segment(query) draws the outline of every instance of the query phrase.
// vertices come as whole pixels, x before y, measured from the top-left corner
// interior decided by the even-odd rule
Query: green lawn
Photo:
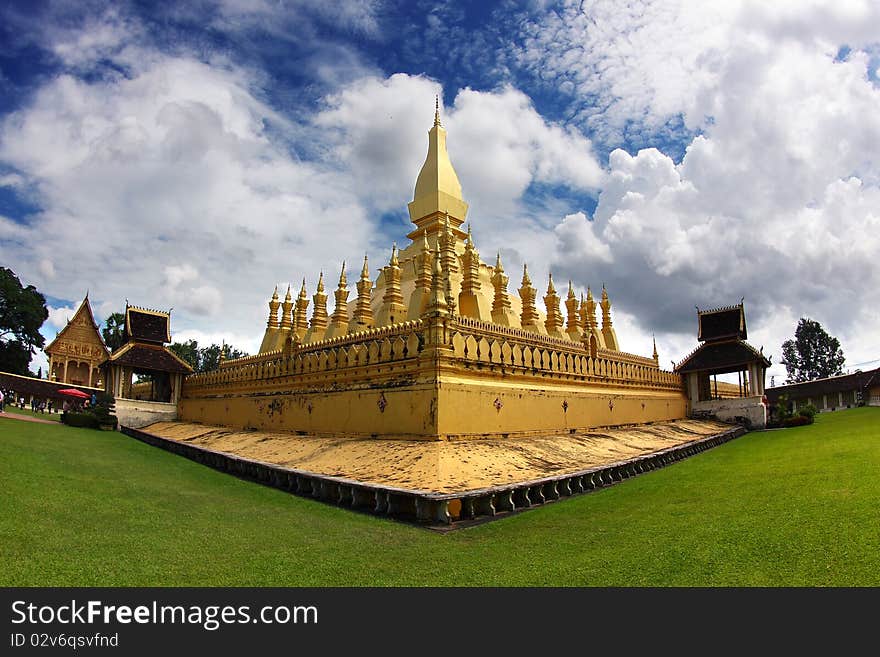
[[[6,413],[23,415],[30,417],[35,417],[41,419],[55,421],[60,421],[60,412],[54,412],[51,413],[47,412],[41,413],[32,411],[29,405],[28,405],[23,409],[6,403],[4,410]]]
[[[508,518],[445,534],[341,509],[228,476],[115,433],[0,419],[0,586],[131,585],[301,586],[322,585],[697,585],[831,585],[880,586],[880,407],[821,414],[813,426],[747,435],[701,455],[598,492],[571,498]]]

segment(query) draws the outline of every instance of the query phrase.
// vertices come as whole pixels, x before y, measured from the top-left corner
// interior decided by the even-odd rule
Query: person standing
[[[4,401],[5,399],[4,394],[2,390],[0,390],[0,413],[4,413]]]

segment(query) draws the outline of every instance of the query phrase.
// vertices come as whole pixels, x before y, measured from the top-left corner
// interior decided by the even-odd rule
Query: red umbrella
[[[60,394],[81,399],[89,399],[90,395],[81,391],[77,389],[62,389],[57,391],[59,395]]]

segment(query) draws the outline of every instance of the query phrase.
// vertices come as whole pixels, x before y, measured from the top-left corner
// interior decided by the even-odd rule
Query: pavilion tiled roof
[[[740,370],[752,363],[759,362],[765,367],[770,367],[770,361],[760,352],[747,343],[741,340],[729,340],[724,342],[710,342],[702,344],[675,367],[675,372],[682,374],[697,371],[713,371],[717,373],[732,372]]]
[[[698,320],[699,324],[698,335],[698,340],[704,342],[737,338],[741,340],[747,339],[747,334],[743,304],[739,305],[702,311],[698,311]]]
[[[41,398],[50,398],[65,399],[64,395],[57,394],[59,390],[73,388],[91,394],[99,389],[86,386],[63,383],[13,374],[5,372],[0,372],[0,387],[4,390],[14,390],[17,394],[28,395],[34,395]]]
[[[187,374],[192,372],[193,368],[166,347],[160,345],[129,342],[111,355],[104,365],[123,365],[141,370],[148,370]]]
[[[170,342],[170,314],[166,312],[150,310],[133,306],[126,306],[124,341],[135,340],[161,344]]]

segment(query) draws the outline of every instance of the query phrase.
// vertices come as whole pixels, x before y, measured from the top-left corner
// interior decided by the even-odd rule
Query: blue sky
[[[623,349],[646,354],[656,333],[663,363],[682,358],[695,343],[695,308],[746,301],[751,341],[780,361],[780,346],[804,315],[819,321],[840,338],[851,367],[880,357],[877,341],[880,147],[880,10],[872,2],[610,2],[357,2],[206,0],[176,4],[137,2],[11,2],[0,9],[0,261],[46,294],[52,308],[44,333],[52,338],[88,289],[98,319],[130,302],[173,310],[175,338],[231,342],[253,351],[259,342],[272,287],[337,272],[341,260],[358,261],[366,251],[377,268],[408,230],[406,208],[424,153],[435,93],[440,95],[451,156],[463,186],[477,245],[485,259],[500,249],[510,273],[527,261],[539,288],[548,271],[582,289],[608,284]]]

